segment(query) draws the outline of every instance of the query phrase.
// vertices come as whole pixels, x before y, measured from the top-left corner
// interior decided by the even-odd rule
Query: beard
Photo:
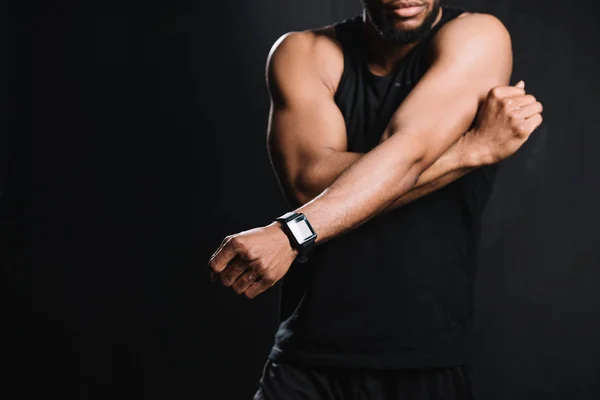
[[[399,45],[403,45],[416,42],[420,40],[430,32],[433,24],[438,16],[441,7],[439,0],[434,0],[431,11],[425,18],[422,24],[416,28],[408,30],[401,29],[396,27],[397,17],[386,8],[375,2],[368,0],[363,0],[363,5],[371,23],[384,39],[393,44]]]

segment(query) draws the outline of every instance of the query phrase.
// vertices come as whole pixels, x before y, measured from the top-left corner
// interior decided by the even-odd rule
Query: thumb
[[[524,80],[523,82],[522,80],[518,82],[515,86],[518,88],[524,89],[525,87],[525,85]]]

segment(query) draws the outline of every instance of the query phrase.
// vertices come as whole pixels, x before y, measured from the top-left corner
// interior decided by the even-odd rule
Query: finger
[[[232,243],[231,238],[227,238],[223,243],[217,252],[213,256],[210,260],[208,265],[215,273],[219,273],[223,271],[231,260],[237,255],[236,251]]]
[[[504,108],[502,109],[507,113],[519,110],[520,108],[516,102],[516,100],[515,102],[516,97],[507,97],[500,100]]]
[[[514,86],[521,89],[525,89],[525,82],[521,80],[522,81],[520,81]]]
[[[245,272],[238,277],[231,287],[237,294],[241,294],[245,292],[252,284],[258,280],[259,275],[250,268],[248,268]]]
[[[527,134],[530,134],[540,126],[543,121],[541,114],[537,114],[529,118],[524,122],[523,127]]]
[[[230,261],[224,270],[220,274],[221,281],[224,286],[228,287],[232,285],[236,280],[241,275],[248,269],[248,265],[237,257]]]
[[[243,294],[250,299],[254,298],[274,285],[276,281],[272,281],[263,278],[263,279],[254,282]]]
[[[532,95],[525,95],[523,96],[518,96],[511,98],[518,107],[523,107],[536,102],[538,100]]]
[[[537,102],[528,105],[523,107],[517,112],[519,116],[525,119],[529,118],[537,114],[541,114],[543,110],[543,107],[541,103]]]
[[[489,96],[499,99],[501,99],[509,97],[522,96],[526,94],[524,89],[519,88],[514,86],[497,86],[490,90]]]
[[[212,255],[210,258],[210,259],[214,258],[219,251],[231,240],[231,236],[227,236],[221,243],[217,249]]]

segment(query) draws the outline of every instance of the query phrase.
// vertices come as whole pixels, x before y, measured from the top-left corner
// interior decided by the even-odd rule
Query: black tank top
[[[315,248],[307,264],[293,264],[284,280],[281,293],[281,322],[269,357],[276,361],[299,362],[305,365],[336,366],[366,368],[417,368],[459,365],[468,362],[469,339],[473,313],[472,300],[481,212],[490,194],[496,170],[495,167],[476,170],[442,189],[389,213],[374,218],[358,228]],[[345,119],[348,138],[348,152],[367,152],[377,145],[382,133],[373,131],[386,94],[395,105],[388,115],[381,115],[386,126],[393,112],[427,70],[427,48],[431,38],[444,24],[460,15],[464,10],[443,6],[443,17],[427,36],[411,51],[398,68],[396,78],[375,76],[369,70],[363,44],[362,29],[363,20],[361,16],[336,24],[336,34],[344,53],[344,69],[335,100]]]

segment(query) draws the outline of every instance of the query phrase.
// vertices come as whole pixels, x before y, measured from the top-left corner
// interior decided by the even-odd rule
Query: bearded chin
[[[381,8],[377,14],[368,8],[366,9],[371,23],[384,39],[391,43],[398,45],[403,45],[413,43],[419,41],[431,31],[431,28],[437,17],[440,9],[440,4],[439,0],[433,3],[432,11],[427,16],[420,26],[411,30],[403,30],[395,27],[395,18],[391,15],[387,13]]]

